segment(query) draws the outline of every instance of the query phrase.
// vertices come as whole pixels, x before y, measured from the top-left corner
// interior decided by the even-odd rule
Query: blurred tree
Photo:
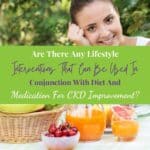
[[[123,27],[124,34],[129,35],[136,36],[138,35],[143,36],[150,37],[150,0],[114,0],[114,1],[118,8],[120,13],[122,25]]]
[[[68,0],[3,0],[0,4],[0,44],[3,45],[9,44],[16,45],[52,45],[67,44],[67,40],[65,34],[67,29],[69,18],[68,11],[69,7],[69,3]]]
[[[0,45],[71,45],[68,41],[66,36],[69,19],[69,14],[70,0],[0,0]],[[123,26],[124,32],[127,35],[131,35],[133,36],[138,35],[150,37],[150,0],[114,0],[115,4],[118,6],[121,17],[121,21]]]

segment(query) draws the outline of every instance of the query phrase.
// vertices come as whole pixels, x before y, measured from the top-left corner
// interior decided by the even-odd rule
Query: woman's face
[[[110,2],[98,1],[94,1],[86,6],[79,12],[76,15],[76,20],[80,28],[82,28],[84,31],[84,35],[89,41],[91,45],[119,45],[119,44],[121,41],[123,35],[122,34],[122,28],[120,23],[120,19],[118,14],[111,3]]]

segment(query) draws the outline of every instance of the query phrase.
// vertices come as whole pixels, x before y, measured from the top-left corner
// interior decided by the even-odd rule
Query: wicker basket
[[[59,116],[60,116],[64,109],[63,107],[59,108],[56,108],[50,111],[43,111],[25,114],[10,114],[0,113],[0,142],[11,143],[27,143],[40,141],[41,136],[40,138],[42,132],[48,130],[50,124],[56,120],[57,120]]]

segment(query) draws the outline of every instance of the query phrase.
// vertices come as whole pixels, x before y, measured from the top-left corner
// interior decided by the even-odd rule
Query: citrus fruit
[[[138,132],[139,126],[137,121],[135,120],[134,119],[134,108],[129,106],[115,105],[116,106],[112,106],[112,121],[111,119],[112,132],[117,138],[117,140],[125,141],[129,141],[133,140],[136,136]]]
[[[118,119],[131,120],[132,118],[132,116],[134,112],[134,108],[129,106],[128,106],[114,105],[116,106],[112,106],[113,119],[118,120]]]

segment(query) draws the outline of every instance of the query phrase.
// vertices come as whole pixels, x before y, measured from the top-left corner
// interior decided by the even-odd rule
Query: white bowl
[[[42,133],[42,135],[41,135],[43,146],[44,144],[46,148],[52,150],[71,150],[75,148],[79,141],[80,135],[79,130],[76,135],[72,136],[68,136],[67,138],[67,136],[57,137],[49,137],[45,135],[47,132]]]

